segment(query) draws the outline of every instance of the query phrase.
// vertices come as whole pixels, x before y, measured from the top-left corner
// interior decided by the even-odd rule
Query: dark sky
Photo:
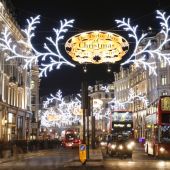
[[[59,0],[11,0],[15,10],[15,14],[18,22],[22,28],[26,25],[26,19],[32,16],[41,15],[41,24],[38,25],[36,31],[36,37],[33,42],[37,49],[41,51],[42,45],[45,41],[45,36],[53,36],[52,28],[59,26],[59,21],[65,18],[70,19],[75,19],[74,27],[66,34],[66,39],[63,40],[63,44],[70,36],[84,31],[97,30],[101,30],[114,32],[124,36],[130,42],[130,48],[132,48],[133,44],[132,40],[128,39],[127,33],[116,27],[115,19],[122,19],[123,17],[132,19],[132,23],[136,25],[138,23],[140,30],[146,30],[150,25],[157,31],[158,19],[155,23],[156,9],[162,9],[166,11],[166,12],[170,11],[170,0],[135,0],[137,1],[131,0],[103,0],[105,1],[99,0],[83,0]],[[97,81],[102,81],[105,83],[109,83],[113,81],[113,72],[118,70],[120,62],[111,65],[112,71],[111,73],[107,73],[106,69],[107,67],[105,64],[101,65],[88,65],[87,67],[88,71],[85,75],[82,70],[82,66],[77,63],[72,62],[77,66],[74,68],[67,66],[62,66],[60,70],[55,70],[49,73],[47,78],[41,78],[40,93],[41,96],[50,94],[51,93],[55,93],[58,89],[62,90],[64,95],[67,94],[71,94],[80,90],[82,80],[86,78],[89,85],[93,85]],[[63,50],[63,54],[69,59],[68,55]],[[126,59],[130,53],[129,51],[125,57]],[[10,2],[10,0],[5,0],[8,2]]]

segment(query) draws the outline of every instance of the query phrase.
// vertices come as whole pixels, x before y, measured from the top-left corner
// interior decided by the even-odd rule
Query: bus
[[[133,138],[133,117],[132,112],[128,111],[112,111],[112,116],[111,120],[112,124],[112,128],[111,132],[112,136],[118,135],[121,134],[130,138]]]
[[[66,131],[65,129],[64,139],[63,137],[62,143],[63,147],[68,147],[72,148],[79,147],[79,144],[81,144],[81,140],[79,134],[79,132],[77,130],[73,129],[67,129]]]
[[[147,108],[147,113],[145,119],[145,151],[148,155],[152,155],[156,157],[165,157],[170,156],[170,96],[160,96],[159,98],[150,104]]]

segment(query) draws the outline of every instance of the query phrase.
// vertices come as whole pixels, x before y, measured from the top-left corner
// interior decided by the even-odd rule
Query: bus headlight
[[[135,144],[133,141],[131,142],[128,144],[127,143],[127,147],[129,150],[133,149],[133,148]]]
[[[115,143],[114,145],[113,143],[111,146],[112,149],[115,149],[116,147]]]
[[[123,149],[123,145],[119,145],[118,149],[119,148],[121,151]]]
[[[160,150],[159,148],[160,152],[162,152],[162,154],[165,150],[165,148],[161,147],[160,146]]]

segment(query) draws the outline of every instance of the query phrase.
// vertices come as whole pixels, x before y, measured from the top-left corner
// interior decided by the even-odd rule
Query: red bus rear
[[[75,147],[79,147],[79,144],[81,144],[81,141],[79,136],[79,132],[75,130],[71,129],[69,129],[65,131],[65,136],[63,140],[63,146],[65,147],[69,147],[74,148]]]

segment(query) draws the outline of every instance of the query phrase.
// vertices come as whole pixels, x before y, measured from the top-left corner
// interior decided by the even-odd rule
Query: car
[[[134,147],[135,144],[133,140],[131,140],[119,135],[118,137],[117,135],[117,139],[113,139],[112,141],[108,143],[107,148],[107,153],[111,156],[122,157],[120,158],[124,157],[128,157],[132,158],[132,155]]]

